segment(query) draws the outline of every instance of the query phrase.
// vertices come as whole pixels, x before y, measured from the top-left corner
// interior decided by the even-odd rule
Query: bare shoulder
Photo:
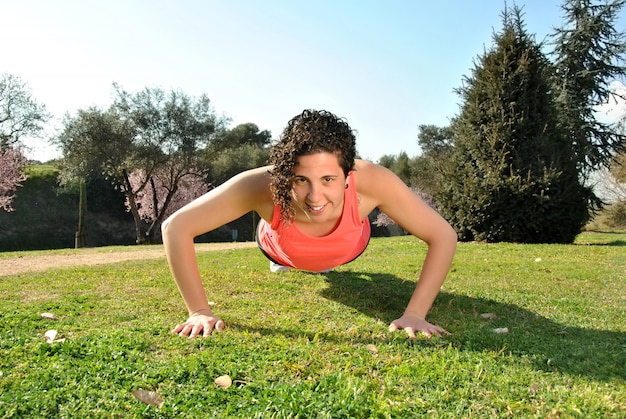
[[[269,191],[269,187],[271,180],[268,172],[271,170],[271,166],[264,166],[257,168],[251,169],[240,173],[229,180],[226,184],[235,184],[247,189],[252,193],[257,192]]]
[[[368,177],[370,176],[394,174],[390,170],[380,165],[367,160],[355,159],[355,171],[362,176]]]
[[[232,178],[216,189],[224,188],[227,191],[232,191],[249,204],[251,209],[264,213],[273,207],[270,187],[271,179],[269,173],[271,166],[265,166],[248,170],[240,173]]]
[[[442,231],[451,229],[447,222],[432,208],[426,203],[408,186],[396,175],[390,170],[382,166],[370,162],[360,161],[356,164],[355,171],[357,182],[357,189],[367,209],[379,208],[399,225],[412,234],[428,242],[435,240],[440,235]]]
[[[269,188],[271,181],[269,174],[270,167],[265,166],[258,168],[252,169],[239,173],[195,201],[195,205],[201,206],[206,209],[210,208],[212,210],[215,208],[226,210],[232,213],[242,215],[253,210],[265,214],[272,208],[272,200],[270,188]]]
[[[272,200],[269,188],[270,178],[267,167],[262,167],[241,172],[205,194],[187,204],[176,212],[166,221],[164,225],[174,225],[182,229],[188,234],[196,236],[219,227],[240,217],[251,211],[255,211],[265,219],[272,218]]]
[[[375,207],[388,199],[387,197],[392,196],[400,191],[409,188],[392,171],[384,167],[366,160],[356,160],[354,174],[356,181],[358,192],[365,198],[372,201],[372,205]]]

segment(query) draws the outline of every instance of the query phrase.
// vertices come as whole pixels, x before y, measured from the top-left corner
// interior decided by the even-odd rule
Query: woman
[[[209,336],[213,329],[222,330],[225,323],[211,311],[201,281],[194,249],[194,238],[234,220],[251,211],[256,211],[262,220],[259,224],[257,241],[261,250],[270,260],[272,272],[294,268],[317,272],[325,271],[355,259],[364,251],[369,240],[368,214],[377,207],[408,231],[428,244],[428,250],[417,285],[403,315],[389,325],[390,332],[402,328],[412,338],[419,332],[429,337],[449,333],[424,319],[438,293],[451,265],[456,248],[457,234],[446,221],[407,187],[398,177],[386,168],[363,160],[355,159],[356,149],[354,133],[345,121],[326,111],[306,110],[289,122],[277,144],[273,146],[268,166],[243,172],[177,211],[162,224],[163,240],[170,269],[188,309],[189,318],[171,331],[182,336]]]

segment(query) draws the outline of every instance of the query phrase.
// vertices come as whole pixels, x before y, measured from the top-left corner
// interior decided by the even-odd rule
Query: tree
[[[18,77],[3,73],[0,77],[0,208],[6,211],[13,211],[12,203],[14,196],[14,191],[25,179],[23,171],[27,160],[19,149],[22,145],[21,138],[25,136],[37,136],[43,129],[43,124],[49,120],[50,116],[43,105],[37,103],[31,96],[28,86]]]
[[[118,187],[122,187],[125,181],[128,162],[133,150],[132,140],[134,133],[131,125],[121,120],[111,111],[103,111],[95,107],[91,107],[85,110],[79,110],[75,116],[65,115],[63,122],[64,128],[52,141],[60,145],[63,153],[61,182],[66,183],[74,179],[79,179],[79,218],[75,243],[75,247],[84,247],[86,243],[86,218],[87,192],[84,180],[91,175],[102,175]],[[136,224],[136,234],[141,235],[140,226]]]
[[[267,164],[269,153],[268,148],[253,144],[246,144],[239,146],[225,149],[220,152],[214,154],[212,168],[210,176],[211,183],[217,186],[226,181],[237,174],[250,169],[262,166]]]
[[[626,153],[622,153],[617,156],[614,161],[610,168],[610,172],[614,178],[617,183],[622,184],[622,199],[626,201]]]
[[[159,167],[154,170],[149,180],[144,170],[134,170],[129,177],[131,189],[135,191],[135,201],[138,213],[141,219],[151,224],[158,220],[163,220],[181,207],[242,171],[261,166],[267,163],[268,151],[266,147],[269,143],[271,135],[268,131],[260,131],[255,124],[247,123],[221,133],[208,146],[203,152],[205,159],[211,161],[204,171],[200,170],[194,173],[189,172],[181,177],[175,192],[171,192],[171,177],[185,171],[181,168]],[[126,204],[130,211],[130,204],[127,199]]]
[[[81,179],[79,183],[79,201],[78,222],[78,226],[77,230],[75,234],[75,248],[82,248],[87,246],[87,228],[86,224],[87,220],[87,200],[86,183],[84,179]]]
[[[23,171],[26,164],[26,159],[20,151],[16,149],[8,147],[0,150],[0,208],[8,212],[13,211],[12,202],[15,196],[14,191],[26,178]]]
[[[608,168],[600,168],[597,172],[598,182],[595,187],[603,194],[602,198],[609,203],[616,203],[626,207],[626,152],[622,152],[615,155]],[[626,97],[616,103],[615,107],[620,114],[619,114],[614,122],[617,131],[623,134],[626,133]]]
[[[124,91],[116,85],[117,96],[112,108],[120,120],[128,122],[134,128],[133,146],[134,152],[130,162],[133,170],[124,171],[124,180],[123,187],[136,224],[141,227],[143,221],[135,202],[137,195],[144,192],[148,185],[152,192],[152,214],[151,221],[146,231],[141,234],[138,226],[138,243],[153,242],[168,211],[169,206],[176,195],[182,181],[194,176],[206,178],[212,163],[203,152],[221,133],[228,119],[217,117],[207,95],[202,95],[197,98],[192,98],[179,91],[172,91],[168,94],[157,88],[147,88],[140,92],[133,94]],[[141,170],[143,183],[134,186],[128,175],[135,170]],[[162,187],[166,194],[154,193]]]
[[[626,74],[626,69],[623,65],[626,48],[626,39],[624,33],[615,30],[615,23],[626,0],[610,0],[599,2],[592,0],[565,0],[561,7],[564,13],[565,22],[551,37],[554,47],[560,120],[569,138],[569,147],[573,149],[580,174],[588,177],[594,169],[608,166],[615,154],[626,149],[626,138],[623,133],[616,132],[611,124],[599,121],[596,117],[597,106],[607,103],[615,93],[609,87],[610,82]]]
[[[204,177],[210,169],[210,161],[204,160],[202,151],[223,128],[225,121],[216,116],[206,95],[193,99],[181,92],[172,91],[168,94],[157,88],[147,88],[137,93],[131,94],[114,85],[116,97],[112,106],[106,112],[93,108],[79,112],[75,118],[66,118],[64,131],[56,138],[64,153],[64,163],[74,174],[84,174],[94,170],[105,175],[124,192],[128,207],[135,221],[137,243],[153,242],[160,225],[182,181],[190,175]],[[153,207],[153,215],[149,224],[145,223],[136,200],[138,195],[145,194],[145,188],[159,189],[157,185],[161,185],[167,190],[165,195],[150,193],[152,198],[160,200]],[[131,182],[131,176],[135,171],[137,175]]]
[[[440,127],[433,125],[420,125],[418,128],[418,143],[421,150],[421,154],[413,160],[413,175],[415,179],[413,183],[424,193],[430,196],[438,195],[446,181],[444,169],[447,165],[453,150],[454,138],[454,132],[450,126],[444,127]]]
[[[626,135],[626,87],[621,83],[615,83],[615,90],[620,96],[615,101],[612,110],[615,117],[614,125],[617,132]],[[615,156],[609,168],[611,174],[617,183],[622,185],[622,200],[626,202],[626,150],[623,150]]]
[[[379,159],[378,164],[387,168],[394,172],[406,185],[412,186],[414,178],[413,173],[412,160],[405,151],[401,151],[397,156],[389,155],[384,155]]]
[[[619,154],[613,161],[613,162],[609,168],[603,168],[597,171],[598,182],[597,187],[603,195],[603,199],[609,203],[620,202],[626,203],[626,154]]]
[[[418,128],[418,143],[422,151],[422,154],[436,159],[449,156],[453,150],[454,142],[454,132],[450,126],[440,127],[433,125],[420,125]]]
[[[36,137],[43,130],[43,126],[51,117],[44,105],[37,103],[31,96],[30,90],[27,85],[18,77],[5,73],[0,76],[0,150],[16,146],[21,144],[21,137],[28,136]]]
[[[626,227],[626,153],[620,153],[613,161],[609,168],[603,168],[599,170],[600,181],[598,187],[603,192],[607,202],[607,206],[603,208],[604,221],[610,228],[622,228]]]
[[[501,32],[494,34],[494,46],[480,57],[471,77],[466,77],[464,86],[457,90],[464,100],[460,115],[453,124],[455,143],[447,174],[447,184],[436,200],[442,207],[442,213],[456,229],[461,240],[525,242],[572,242],[588,219],[587,205],[592,192],[580,184],[574,154],[558,122],[559,116],[552,92],[552,67],[541,51],[541,47],[525,31],[520,9],[514,7],[503,12],[503,27]]]
[[[269,153],[268,147],[271,141],[271,132],[267,130],[261,131],[255,123],[244,123],[222,132],[204,151],[205,159],[212,161],[211,172],[208,177],[211,183],[217,186],[240,172],[267,164]]]
[[[386,154],[382,156],[378,160],[377,164],[378,164],[389,169],[390,169],[396,160],[396,156],[392,155],[388,155]]]
[[[245,123],[236,126],[230,130],[226,130],[221,134],[216,137],[212,144],[212,148],[217,151],[228,148],[234,148],[246,145],[254,145],[262,148],[268,146],[271,141],[271,132],[267,130],[260,131],[259,127],[253,123]]]
[[[133,141],[135,134],[132,124],[121,119],[112,110],[104,111],[95,107],[91,107],[85,110],[78,110],[75,116],[65,115],[63,122],[63,130],[52,140],[61,147],[63,155],[62,163],[65,178],[77,178],[84,177],[92,173],[101,173],[110,179],[117,180],[122,179],[122,172],[127,166],[127,162],[131,159],[135,152]]]
[[[170,194],[169,186],[171,185],[170,175],[165,167],[154,170],[150,179],[146,180],[146,173],[141,170],[135,170],[129,175],[129,179],[132,190],[138,191],[135,195],[135,201],[138,213],[142,220],[152,223],[160,217],[166,218],[189,202],[197,198],[210,190],[213,185],[208,185],[203,177],[195,174],[188,174],[182,177],[178,183],[178,187],[174,193]],[[128,198],[125,205],[130,209]]]

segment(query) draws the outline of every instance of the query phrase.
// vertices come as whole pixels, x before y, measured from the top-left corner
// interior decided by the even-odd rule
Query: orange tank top
[[[286,226],[280,215],[280,208],[277,204],[274,208],[271,225],[262,219],[258,228],[257,242],[266,255],[275,262],[288,267],[314,272],[318,272],[331,269],[356,259],[366,248],[369,242],[371,230],[368,218],[360,221],[357,192],[353,173],[348,174],[348,186],[344,193],[344,207],[338,226],[328,235],[320,237],[315,237],[303,234],[294,222]]]

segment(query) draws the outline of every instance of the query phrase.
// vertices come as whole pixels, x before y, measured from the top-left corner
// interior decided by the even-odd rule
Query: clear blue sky
[[[459,112],[459,99],[453,90],[461,86],[464,75],[469,75],[475,59],[491,46],[494,31],[500,31],[505,0],[373,1],[369,0],[261,1],[247,0],[144,0],[70,1],[0,0],[0,72],[18,76],[30,86],[32,96],[54,113],[57,128],[64,114],[94,105],[106,108],[112,103],[112,85],[115,81],[131,93],[147,87],[178,89],[194,97],[206,92],[218,114],[232,118],[231,126],[250,121],[278,136],[288,120],[306,108],[325,109],[345,118],[357,132],[359,155],[375,161],[381,156],[405,151],[411,156],[418,154],[417,125],[424,124],[444,125]],[[527,30],[540,41],[563,21],[559,0],[529,0],[516,2],[523,10]],[[49,147],[35,147],[29,155],[43,160],[54,156]],[[619,31],[626,29],[626,17],[621,19]]]

